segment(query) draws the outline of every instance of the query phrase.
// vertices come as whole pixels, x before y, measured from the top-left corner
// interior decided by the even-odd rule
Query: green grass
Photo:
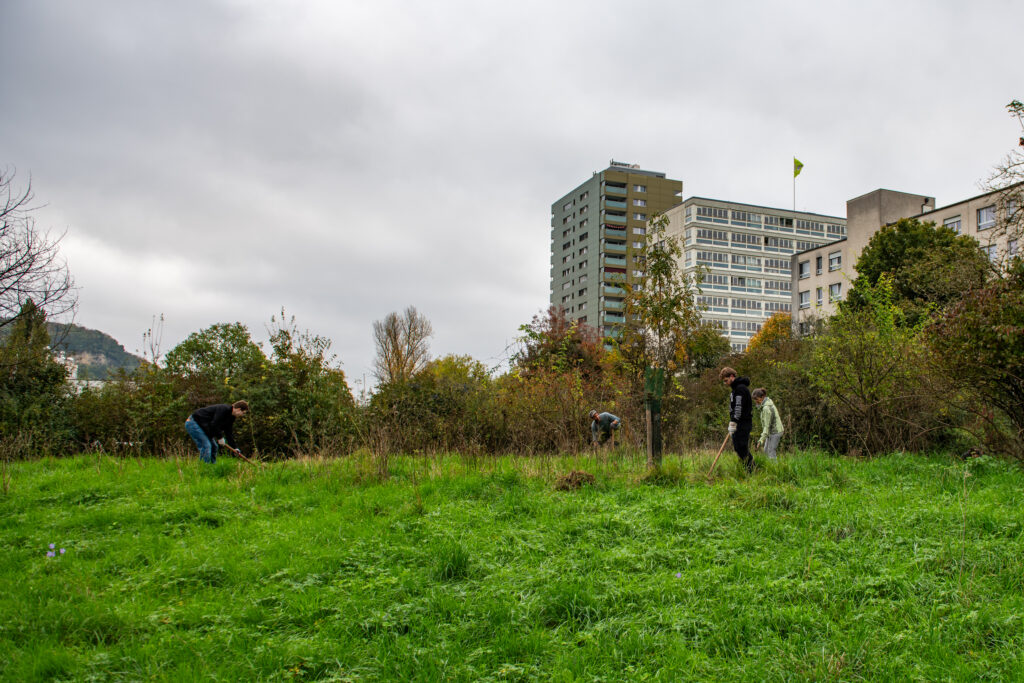
[[[712,484],[703,481],[711,456],[669,456],[662,472],[647,477],[638,457],[502,459],[392,458],[390,479],[381,484],[368,457],[290,462],[257,469],[232,460],[205,467],[193,461],[121,460],[92,456],[14,464],[9,492],[0,496],[0,676],[5,680],[521,680],[794,680],[1024,680],[1024,474],[1016,466],[985,458],[964,463],[947,458],[901,455],[865,462],[805,453],[791,455],[748,478],[738,473],[736,456],[726,453]],[[596,485],[573,492],[554,491],[554,479],[574,468],[596,474]],[[47,559],[49,542],[67,552]]]

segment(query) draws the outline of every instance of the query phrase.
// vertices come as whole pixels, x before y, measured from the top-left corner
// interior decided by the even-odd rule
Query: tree
[[[768,318],[763,324],[760,330],[751,339],[747,347],[748,353],[753,352],[760,348],[771,349],[777,349],[784,343],[793,338],[791,316],[787,313],[777,312]]]
[[[891,278],[893,303],[903,310],[905,324],[916,327],[935,310],[940,309],[957,300],[966,292],[982,287],[991,268],[989,260],[973,237],[958,234],[950,228],[912,219],[902,219],[883,228],[873,235],[856,263],[857,277],[843,306],[859,311],[867,305],[866,291],[873,289],[885,274]]]
[[[521,347],[513,356],[512,363],[522,373],[536,372],[541,369],[561,371],[578,368],[588,377],[602,372],[602,362],[606,354],[598,331],[592,327],[567,318],[563,310],[551,306],[545,315],[535,315],[530,324],[521,325],[519,329],[523,333],[519,340]]]
[[[377,350],[375,361],[375,375],[382,384],[407,380],[422,369],[429,360],[429,352],[428,339],[433,333],[430,322],[413,307],[409,306],[401,315],[394,312],[388,314],[383,321],[375,321],[373,325],[375,343]]]
[[[995,166],[990,174],[981,184],[984,190],[996,193],[1000,210],[997,214],[997,223],[993,231],[994,235],[1005,236],[1008,241],[1016,240],[1018,245],[1024,234],[1024,103],[1018,100],[1014,100],[1005,106],[1011,117],[1016,119],[1020,125],[1022,134],[1019,140],[1020,144],[1013,149]],[[1018,247],[1017,258],[1022,255]]]
[[[13,172],[0,171],[0,329],[13,324],[29,310],[42,310],[50,318],[61,317],[74,311],[77,302],[72,278],[59,250],[60,236],[52,238],[48,232],[37,229],[33,216],[31,183],[23,190],[16,189]],[[32,307],[25,307],[30,299],[33,303]]]
[[[862,286],[863,303],[859,308],[843,307],[830,320],[826,330],[814,340],[811,381],[844,432],[847,441],[867,454],[877,454],[929,445],[928,438],[938,427],[934,405],[942,400],[926,389],[922,374],[926,359],[919,337],[920,328],[907,325],[902,309],[894,303],[892,277],[886,273],[880,277],[876,286]]]
[[[947,398],[978,417],[980,428],[975,430],[995,451],[1009,454],[1024,461],[1024,261],[1016,259],[1011,265],[1005,277],[997,279],[984,289],[971,292],[950,308],[929,327],[927,339],[946,384],[944,393]]]
[[[695,298],[697,286],[694,276],[683,271],[679,264],[682,254],[679,237],[667,235],[668,217],[661,215],[650,219],[642,254],[636,261],[646,269],[643,282],[627,286],[626,307],[627,321],[620,345],[621,354],[638,378],[643,371],[647,405],[648,465],[653,468],[661,463],[661,400],[665,379],[677,389],[676,374],[685,369],[688,363],[686,352],[689,341],[702,322]]]
[[[266,368],[267,360],[259,346],[253,342],[246,326],[238,322],[215,324],[199,332],[193,333],[166,354],[165,361],[166,371],[184,379],[189,403],[193,405],[236,399],[230,395],[232,389],[251,384]]]
[[[63,404],[68,395],[66,383],[67,367],[53,358],[50,349],[50,340],[46,325],[45,313],[29,298],[16,315],[0,345],[0,438],[19,435],[30,440],[36,450],[56,450],[67,436]]]

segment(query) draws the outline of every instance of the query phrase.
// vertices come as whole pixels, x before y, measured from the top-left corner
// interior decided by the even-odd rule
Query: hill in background
[[[73,324],[52,323],[46,323],[51,339],[57,349],[64,352],[78,363],[78,378],[83,379],[106,379],[119,369],[130,371],[138,367],[144,360],[126,351],[124,347],[108,334]]]

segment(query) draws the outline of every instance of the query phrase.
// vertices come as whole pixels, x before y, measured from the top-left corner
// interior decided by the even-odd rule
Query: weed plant
[[[391,458],[386,480],[369,453],[336,460],[302,459],[257,468],[231,459],[206,467],[191,459],[118,459],[98,455],[9,463],[10,486],[0,497],[0,674],[4,680],[460,680],[750,681],[1017,680],[1024,678],[1024,475],[1016,466],[984,457],[969,461],[898,454],[865,462],[808,452],[789,454],[749,477],[740,473],[735,456],[725,454],[711,483],[705,479],[711,453],[668,455],[660,471],[646,474],[642,453],[619,451],[591,457],[488,458],[461,456]],[[573,469],[591,472],[597,480],[577,491],[555,491],[554,480]]]

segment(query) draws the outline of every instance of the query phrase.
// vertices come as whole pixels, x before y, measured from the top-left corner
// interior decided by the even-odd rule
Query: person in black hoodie
[[[201,461],[209,463],[215,463],[218,450],[217,440],[222,438],[233,449],[238,450],[233,437],[232,428],[235,420],[245,415],[249,409],[248,402],[241,400],[231,404],[219,404],[208,406],[195,410],[186,421],[185,426],[187,432],[194,442],[199,450]]]
[[[752,429],[752,400],[749,386],[750,382],[748,378],[738,377],[736,371],[730,367],[724,367],[720,372],[720,379],[731,388],[731,393],[729,405],[729,432],[732,436],[734,449],[749,474],[754,470],[754,462],[749,450],[749,440]]]

